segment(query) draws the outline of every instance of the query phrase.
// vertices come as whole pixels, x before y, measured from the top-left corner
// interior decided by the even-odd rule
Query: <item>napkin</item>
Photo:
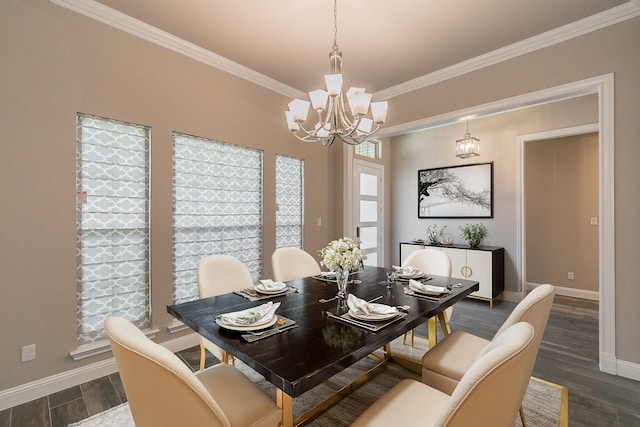
[[[268,290],[280,290],[286,288],[287,285],[283,282],[274,282],[273,280],[269,279],[264,279],[259,281],[262,285],[263,289]]]
[[[381,315],[390,314],[396,313],[397,308],[382,304],[369,303],[357,297],[352,294],[349,294],[347,300],[347,305],[354,313],[364,315],[377,314]]]
[[[433,295],[439,295],[445,293],[447,294],[451,292],[445,287],[442,287],[425,284],[412,279],[409,282],[409,287],[412,289],[422,293]]]
[[[405,275],[411,275],[417,272],[418,271],[415,267],[411,266],[392,266],[392,267],[398,274]]]
[[[262,320],[266,322],[273,318],[275,311],[280,307],[280,302],[274,304],[273,302],[268,302],[268,303],[248,309],[240,311],[223,314],[221,317],[221,321],[227,325],[236,326],[246,326],[254,324]]]

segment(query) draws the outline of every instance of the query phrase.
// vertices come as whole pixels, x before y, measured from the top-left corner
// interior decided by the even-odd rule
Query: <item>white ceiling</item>
[[[548,33],[564,39],[580,33],[576,28],[596,29],[622,20],[619,16],[638,15],[639,0],[338,0],[338,43],[343,53],[343,72],[346,86],[361,86],[384,97],[383,91],[478,59],[513,46],[527,46],[530,52]],[[146,34],[152,26],[177,40],[185,41],[229,60],[232,66],[241,65],[241,74],[254,73],[284,87],[283,93],[306,92],[324,86],[323,75],[329,72],[328,55],[333,43],[333,0],[96,0],[50,0],[71,9],[102,9],[99,14],[111,13],[108,19],[95,18],[127,30],[116,22],[123,17],[117,11],[136,19],[127,23],[127,28],[138,21],[147,24]]]

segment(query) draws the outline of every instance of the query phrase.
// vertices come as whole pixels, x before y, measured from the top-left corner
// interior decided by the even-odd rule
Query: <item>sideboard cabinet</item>
[[[449,255],[452,262],[452,278],[475,280],[479,282],[479,290],[471,294],[470,297],[489,301],[492,309],[493,300],[504,291],[504,247],[481,246],[473,249],[466,245],[437,245],[409,242],[401,242],[400,247],[400,262],[403,263],[411,252],[425,248],[431,248],[441,250]]]

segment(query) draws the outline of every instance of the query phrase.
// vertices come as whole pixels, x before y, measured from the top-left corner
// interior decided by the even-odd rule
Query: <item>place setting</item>
[[[429,300],[438,301],[443,298],[448,296],[453,292],[447,287],[435,286],[420,282],[416,280],[411,279],[408,282],[408,286],[404,290],[405,294]]]
[[[318,275],[313,276],[314,279],[325,282],[332,283],[337,283],[336,272],[334,271],[323,271]],[[361,284],[362,282],[361,280],[355,279],[349,279],[348,283],[353,284]],[[349,274],[355,274],[358,272],[353,272]]]
[[[407,308],[406,306],[398,307],[373,302],[382,298],[382,295],[369,301],[359,298],[352,294],[349,294],[346,301],[348,311],[339,315],[340,308],[336,314],[329,311],[326,312],[328,316],[340,321],[358,326],[371,331],[377,331],[405,317]]]
[[[276,312],[281,303],[268,302],[268,303],[247,309],[223,314],[216,316],[215,323],[221,328],[229,331],[242,333],[241,337],[247,341],[252,342],[281,333],[293,328],[297,327],[296,322],[285,317],[277,315]]]
[[[251,301],[255,301],[273,298],[279,296],[285,295],[285,294],[298,292],[297,287],[290,286],[283,282],[277,282],[270,279],[264,279],[259,281],[259,283],[249,288],[245,288],[234,291],[234,293],[250,300]]]
[[[402,281],[416,280],[417,279],[430,280],[424,272],[412,266],[391,266],[395,274],[395,279]]]

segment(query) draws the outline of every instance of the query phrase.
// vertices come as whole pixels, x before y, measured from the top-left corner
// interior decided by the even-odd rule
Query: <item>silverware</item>
[[[378,300],[382,298],[383,296],[381,295],[379,296],[367,301],[368,302],[370,303]]]
[[[407,313],[410,308],[410,306],[408,305],[400,305],[396,306],[396,308]]]
[[[326,303],[334,300],[338,298],[338,296],[335,296],[329,299],[325,299],[323,298],[319,299],[319,302],[322,303]]]
[[[255,332],[251,331],[247,331],[252,335],[257,337],[261,337],[267,335],[273,335],[279,333],[284,332],[297,326],[296,324],[291,324],[286,326],[267,329],[263,331]]]

